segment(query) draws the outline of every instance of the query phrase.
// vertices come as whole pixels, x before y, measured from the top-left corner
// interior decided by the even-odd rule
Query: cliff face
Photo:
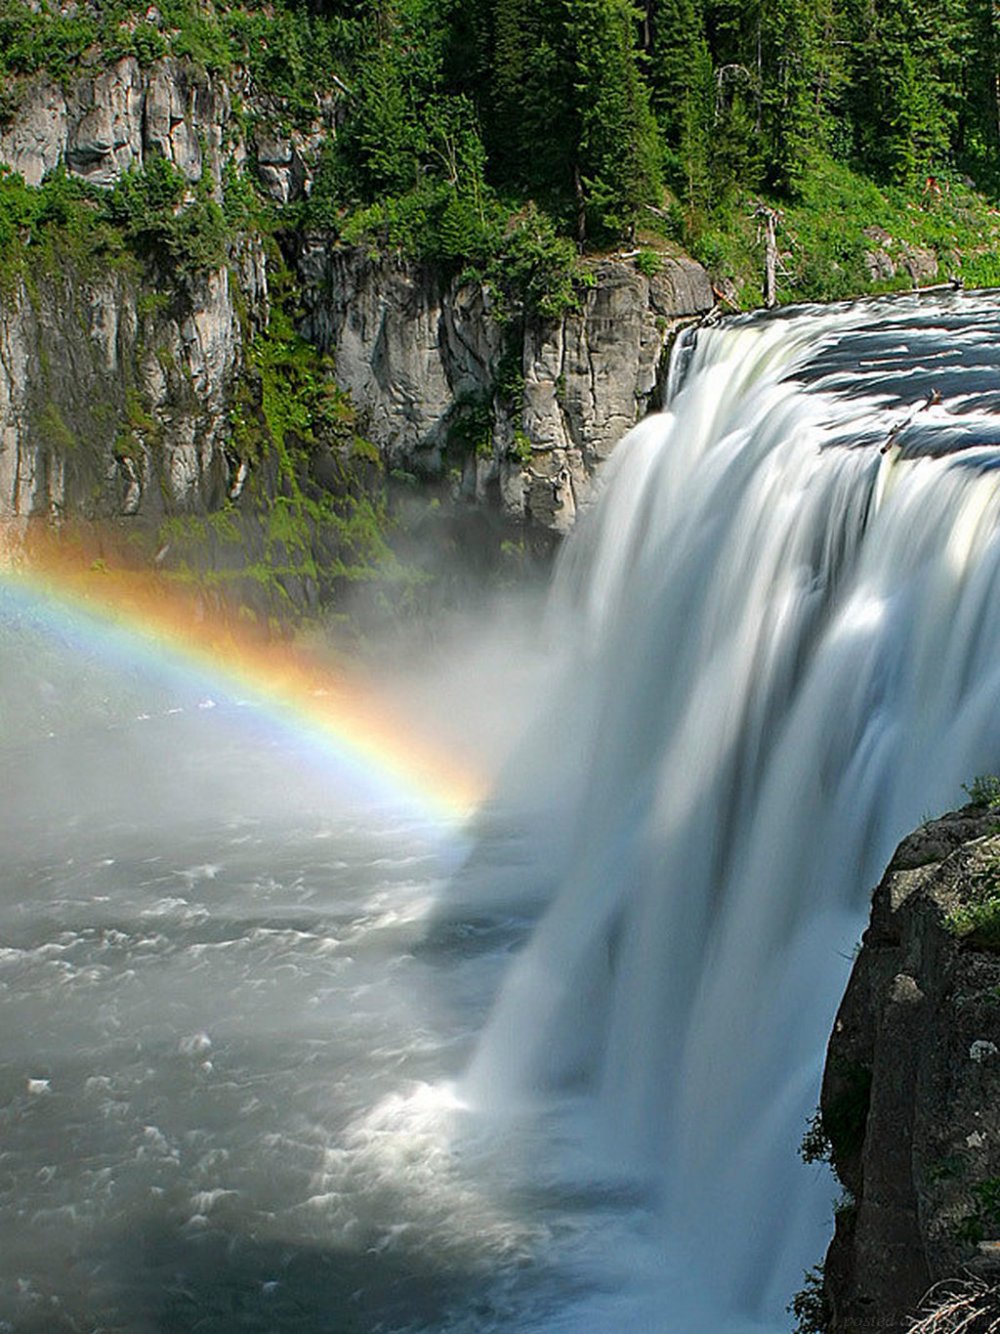
[[[64,84],[40,78],[27,86],[12,122],[0,130],[0,160],[22,175],[26,183],[37,187],[48,172],[61,165],[71,174],[98,186],[111,186],[123,172],[141,168],[153,155],[167,158],[193,183],[207,170],[220,182],[224,136],[231,116],[230,94],[224,84],[212,82],[182,62],[166,58],[145,69],[129,56],[92,75],[82,75]]]
[[[234,245],[228,266],[176,281],[144,273],[136,264],[113,265],[80,257],[38,265],[0,294],[0,515],[10,535],[31,518],[140,518],[154,524],[165,514],[201,513],[218,507],[238,489],[246,471],[231,445],[228,412],[243,365],[247,331],[267,318],[267,275],[262,248],[253,239]],[[220,199],[224,164],[244,161],[247,147],[235,130],[228,86],[181,61],[165,58],[144,69],[131,57],[58,83],[41,76],[22,83],[14,116],[0,128],[0,161],[35,186],[57,167],[87,184],[105,188],[158,158],[171,162],[191,188],[201,183]]]
[[[830,1142],[834,1167],[847,1192],[824,1268],[830,1334],[846,1334],[869,1328],[905,1332],[932,1283],[963,1275],[981,1279],[986,1290],[1000,1278],[1000,916],[991,906],[1000,894],[1000,840],[997,811],[973,805],[922,827],[901,844],[874,896],[872,913],[830,1041],[822,1093],[822,1126]],[[945,1333],[961,1326],[944,1322],[932,1327]]]
[[[379,453],[382,470],[443,482],[457,502],[556,533],[566,532],[591,495],[595,476],[621,436],[655,401],[676,324],[713,306],[708,274],[692,261],[666,260],[651,278],[620,258],[591,263],[578,309],[547,323],[508,305],[501,315],[488,285],[458,281],[430,267],[338,247],[329,237],[278,226],[285,288],[291,271],[300,331],[312,346],[308,375],[280,356],[264,365],[251,340],[267,330],[277,247],[260,235],[229,233],[227,262],[211,270],[171,268],[178,258],[153,254],[118,262],[57,251],[6,275],[0,288],[0,526],[15,544],[29,520],[109,520],[156,536],[164,520],[205,517],[225,508],[238,519],[224,559],[239,562],[239,543],[255,546],[250,563],[267,563],[264,513],[279,493],[301,511],[314,538],[301,538],[304,567],[313,567],[321,507],[373,494],[382,485],[372,453],[342,448],[344,413]],[[41,75],[20,80],[13,114],[0,124],[0,162],[37,187],[56,169],[100,191],[163,160],[175,167],[187,195],[177,208],[223,202],[234,179],[244,177],[277,210],[310,192],[323,141],[336,132],[336,102],[317,103],[314,124],[292,130],[278,103],[258,95],[245,72],[234,68],[231,85],[171,56],[143,65],[129,56],[103,67],[84,65],[60,83]],[[308,413],[328,409],[335,386],[354,400],[324,426]],[[269,351],[287,347],[287,323]],[[291,416],[282,399],[298,394]]]
[[[298,259],[306,311],[303,330],[320,348],[334,352],[338,378],[367,418],[368,430],[391,466],[433,476],[457,464],[465,496],[499,504],[507,517],[565,533],[591,497],[595,475],[626,430],[657,402],[667,349],[678,323],[711,309],[714,298],[707,272],[691,260],[664,260],[660,272],[648,278],[626,262],[609,260],[593,265],[593,286],[583,292],[580,308],[553,322],[530,317],[513,323],[497,317],[488,290],[480,285],[444,280],[435,271],[393,260],[371,261],[357,252],[333,251],[322,239],[306,238]],[[479,412],[482,424],[470,450],[456,448],[470,417]]]
[[[0,127],[0,161],[21,175],[28,185],[36,186],[58,166],[70,175],[98,187],[112,186],[124,172],[140,170],[158,157],[168,160],[192,186],[207,176],[219,193],[226,163],[239,167],[251,159],[262,189],[280,204],[299,197],[310,188],[318,144],[335,117],[333,104],[317,106],[317,123],[306,131],[279,130],[282,108],[256,96],[245,76],[233,90],[223,79],[209,76],[192,62],[164,57],[144,67],[132,56],[58,82],[42,76],[23,82],[14,116]],[[234,93],[238,98],[243,114],[234,114]],[[247,139],[242,126],[247,123],[255,125]]]
[[[225,268],[171,293],[152,291],[126,272],[110,270],[88,273],[70,270],[39,276],[29,289],[23,282],[0,307],[0,517],[21,519],[70,515],[90,519],[143,515],[150,518],[218,507],[233,491],[240,462],[228,449],[227,409],[242,362],[242,331],[234,299],[235,275]],[[263,298],[266,280],[260,256],[248,253],[243,280]]]

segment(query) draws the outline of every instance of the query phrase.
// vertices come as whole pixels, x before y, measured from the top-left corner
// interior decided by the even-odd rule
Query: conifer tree
[[[956,149],[963,166],[973,174],[981,184],[996,191],[1000,183],[1000,0],[969,0],[968,25],[962,57],[963,80],[962,97],[959,113]]]
[[[817,151],[825,146],[831,123],[831,112],[844,82],[844,64],[836,38],[836,18],[832,0],[770,0],[759,9],[759,71],[761,104],[760,123],[769,185],[785,193],[793,193]]]
[[[639,13],[627,0],[493,0],[494,55],[492,96],[483,109],[490,160],[500,180],[527,190],[575,229],[578,241],[606,239],[630,229],[643,202],[653,196],[659,179],[658,137],[639,63],[637,40]]]
[[[874,0],[856,14],[852,103],[862,161],[882,175],[904,182],[912,182],[948,161],[955,143],[962,83],[961,54],[969,29],[969,13],[964,0]]]
[[[689,201],[699,207],[708,208],[712,197],[711,174],[711,148],[715,101],[715,81],[713,64],[706,37],[702,12],[698,0],[652,0],[648,17],[649,80],[652,92],[652,105],[674,167],[674,174]]]
[[[636,39],[638,12],[628,0],[567,0],[564,27],[573,67],[572,118],[577,128],[573,173],[578,239],[613,237],[632,229],[641,206],[652,198],[659,183],[658,139],[647,88],[639,72]]]

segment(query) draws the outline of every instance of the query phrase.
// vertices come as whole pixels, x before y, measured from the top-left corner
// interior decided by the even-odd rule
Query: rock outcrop
[[[230,94],[224,82],[210,79],[189,63],[165,57],[144,69],[134,57],[124,57],[102,71],[80,75],[64,84],[42,78],[26,82],[17,112],[8,125],[0,128],[0,160],[22,175],[27,185],[39,185],[46,174],[62,164],[68,173],[98,186],[111,186],[125,171],[141,169],[151,157],[160,156],[173,163],[190,183],[199,180],[206,168],[219,187],[231,114]]]
[[[233,290],[237,279],[224,268],[171,293],[150,291],[123,270],[105,269],[91,274],[67,269],[23,283],[0,306],[0,518],[17,522],[41,516],[95,518],[142,515],[152,520],[169,513],[200,512],[220,506],[230,492],[241,461],[230,453],[228,410],[242,365],[243,334]],[[260,254],[249,250],[241,267],[247,285],[266,297],[266,280]]]
[[[488,287],[444,278],[437,271],[396,260],[371,260],[361,251],[332,249],[319,237],[306,238],[297,261],[304,288],[304,333],[321,348],[335,353],[338,379],[367,418],[368,435],[380,445],[390,465],[432,477],[457,464],[464,493],[479,500],[496,499],[506,516],[565,533],[591,497],[595,476],[625,431],[658,402],[667,349],[679,323],[709,310],[715,302],[707,272],[691,260],[664,259],[659,272],[648,278],[627,262],[610,259],[592,264],[593,285],[583,291],[580,307],[554,322],[530,318],[510,322],[496,318]],[[463,456],[457,447],[467,415],[482,412],[483,432]],[[510,388],[512,366],[517,389]]]
[[[1000,1275],[1000,933],[989,923],[1000,891],[1000,812],[972,805],[926,825],[902,843],[875,894],[871,916],[831,1038],[822,1091],[821,1125],[831,1144],[833,1165],[847,1192],[824,1268],[829,1334],[853,1334],[873,1327],[894,1334],[907,1331],[930,1286],[952,1277],[973,1276],[989,1292]]]
[[[330,98],[318,102],[316,124],[304,129],[283,127],[282,106],[257,94],[243,71],[235,70],[235,88],[191,62],[165,56],[145,66],[129,56],[61,82],[40,76],[20,82],[16,114],[0,126],[0,162],[19,173],[28,185],[38,186],[47,174],[61,166],[72,176],[99,187],[111,187],[124,173],[143,169],[156,157],[172,163],[191,186],[208,176],[216,196],[221,196],[224,166],[252,166],[264,191],[282,205],[309,193],[325,132],[333,128],[337,104]],[[243,116],[234,115],[234,93],[243,107]],[[253,128],[247,140],[242,126],[252,122]]]

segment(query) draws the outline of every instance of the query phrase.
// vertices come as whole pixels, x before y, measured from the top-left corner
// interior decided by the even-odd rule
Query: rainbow
[[[359,788],[379,792],[384,800],[415,808],[431,818],[454,824],[470,816],[485,795],[480,778],[421,734],[347,666],[288,642],[269,640],[253,630],[207,613],[203,603],[182,593],[162,576],[110,568],[100,561],[87,566],[57,558],[39,559],[36,551],[30,563],[0,567],[0,594],[14,600],[20,615],[39,631],[72,640],[103,656],[160,672],[171,670],[204,684],[204,689],[258,707],[281,726],[320,745],[349,780],[355,779]]]

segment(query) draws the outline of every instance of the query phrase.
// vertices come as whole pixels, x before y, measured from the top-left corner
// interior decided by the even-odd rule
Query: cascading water
[[[0,1329],[334,1330],[337,1334],[723,1334],[788,1331],[786,1303],[828,1241],[834,1183],[795,1152],[816,1101],[823,1047],[875,881],[898,839],[923,818],[961,800],[961,784],[1000,765],[1000,294],[893,300],[738,320],[690,336],[671,373],[668,411],[643,422],[613,455],[599,499],[566,546],[552,596],[542,663],[503,634],[412,700],[445,697],[452,736],[499,700],[528,728],[466,846],[431,805],[418,816],[356,791],[353,777],[219,683],[157,675],[125,637],[111,657],[0,589],[0,758],[11,776],[0,811],[5,876],[0,915]]]
[[[571,774],[546,769],[548,788],[575,787],[565,837],[540,841],[538,879],[558,888],[501,992],[464,1086],[474,1105],[501,1110],[562,1104],[584,1123],[582,1138],[595,1155],[651,1187],[668,1278],[645,1318],[658,1330],[707,1331],[752,1318],[780,1330],[784,1305],[829,1235],[830,1187],[796,1161],[796,1149],[816,1100],[823,1047],[870,892],[897,841],[927,813],[954,804],[963,780],[996,767],[1000,752],[1000,439],[996,296],[965,297],[930,306],[917,300],[743,322],[700,333],[692,362],[666,413],[642,423],[614,456],[601,500],[568,551],[552,610],[569,670],[559,696],[575,733]]]

